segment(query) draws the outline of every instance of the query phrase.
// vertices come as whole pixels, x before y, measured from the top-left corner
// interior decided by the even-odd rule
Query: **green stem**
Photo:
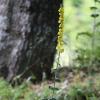
[[[93,27],[92,40],[92,45],[91,43],[92,48],[92,52],[91,57],[92,55],[91,60],[92,58],[91,63],[92,68],[94,64],[93,65],[94,60],[95,50],[94,51],[95,47],[95,40],[96,28],[96,17],[94,17],[93,22]],[[95,3],[95,8],[96,6],[96,1]],[[94,12],[96,15],[96,10]]]
[[[93,67],[94,67],[94,63],[95,53],[95,49],[94,51],[95,47],[95,41],[96,27],[96,17],[93,17],[93,30],[92,34],[91,47],[91,52],[90,65],[88,68],[88,72],[89,76],[91,76],[91,72]],[[96,2],[94,0],[94,6],[96,7]],[[96,14],[96,9],[94,10],[94,14]],[[91,67],[92,67],[92,68],[91,69]]]
[[[57,65],[57,69],[55,70],[57,70],[59,66],[60,54],[60,52],[58,52]],[[54,73],[54,89],[56,85],[56,77],[57,71],[56,71]],[[53,96],[55,94],[55,90],[53,90]]]

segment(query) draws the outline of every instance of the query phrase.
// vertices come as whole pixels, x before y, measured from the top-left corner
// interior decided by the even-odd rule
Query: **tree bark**
[[[51,70],[53,63],[56,50],[57,40],[58,23],[58,19],[59,15],[58,14],[58,10],[62,1],[63,0],[0,0],[0,74],[9,81],[13,80],[14,77],[21,74],[23,78],[26,78],[34,74],[34,75],[38,80],[42,80],[42,75],[43,71],[45,72],[48,79],[51,77]]]

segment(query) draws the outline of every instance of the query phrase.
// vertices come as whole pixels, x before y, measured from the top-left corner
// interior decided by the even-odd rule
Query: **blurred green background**
[[[61,54],[60,61],[61,66],[74,66],[74,62],[75,63],[73,59],[76,59],[77,58],[77,54],[76,52],[78,49],[78,53],[82,53],[80,55],[84,56],[89,59],[88,60],[86,64],[90,62],[89,61],[91,56],[91,43],[92,39],[89,35],[88,33],[90,33],[90,35],[93,31],[93,17],[92,19],[91,14],[94,12],[89,8],[92,6],[94,6],[94,0],[64,0],[64,38],[63,36],[64,42],[64,49],[65,49],[64,53]],[[98,27],[98,29],[95,35],[95,55],[100,61],[100,33],[99,35],[100,31],[100,27]],[[86,35],[80,35],[78,38],[78,34],[82,34],[80,33],[86,33]],[[99,5],[95,5],[98,7],[100,6],[100,4],[97,4]],[[97,21],[99,21],[100,17],[99,18],[98,16]],[[54,67],[56,67],[56,63],[54,63]],[[98,12],[100,12],[100,9],[98,9]],[[56,55],[55,62],[57,57]],[[78,62],[76,65],[78,64],[79,66]]]

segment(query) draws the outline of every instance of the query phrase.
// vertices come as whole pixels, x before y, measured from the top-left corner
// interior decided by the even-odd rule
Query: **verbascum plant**
[[[60,7],[58,11],[59,11],[59,21],[58,19],[59,26],[59,30],[57,34],[58,36],[57,41],[57,45],[56,50],[57,48],[58,53],[60,53],[64,52],[64,46],[63,48],[64,42],[63,44],[63,39],[64,25],[64,8],[62,7]]]
[[[64,10],[63,6],[61,6],[58,11],[59,13],[59,18],[58,22],[59,26],[59,30],[57,34],[57,45],[56,49],[58,54],[57,62],[57,66],[56,70],[58,68],[60,64],[59,60],[60,56],[61,53],[65,51],[64,50],[63,43],[64,45],[63,41],[63,37],[64,25]],[[57,91],[60,89],[56,87],[56,81],[60,81],[60,79],[55,75],[57,75],[57,71],[58,70],[54,71],[54,86],[49,86],[49,90],[50,88],[52,90],[52,94],[53,94],[51,99],[49,100],[57,100],[55,96],[56,96],[56,91]],[[47,100],[46,98],[45,100]]]

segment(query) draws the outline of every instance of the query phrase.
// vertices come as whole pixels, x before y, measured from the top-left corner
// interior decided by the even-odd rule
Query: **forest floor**
[[[17,85],[14,87],[13,87],[7,83],[4,79],[1,78],[0,81],[0,100],[96,100],[100,100],[100,69],[95,67],[95,69],[85,68],[80,69],[68,67],[61,67],[63,68],[56,69],[57,73],[57,78],[61,80],[59,82],[56,80],[54,85],[54,79],[53,81],[49,81],[45,80],[40,83],[36,84],[31,83],[29,80],[25,80],[21,85]],[[52,97],[56,98],[57,99],[52,99]],[[84,99],[83,98],[84,96]],[[11,99],[8,99],[9,98]]]
[[[74,69],[72,70],[66,67],[65,69],[64,67],[62,71],[60,68],[60,73],[58,74],[60,74],[59,78],[61,79],[61,82],[55,82],[55,87],[58,88],[59,88],[59,89],[58,93],[65,90],[66,93],[66,90],[70,89],[70,87],[77,85],[82,85],[80,86],[88,87],[89,84],[92,83],[92,88],[96,89],[95,90],[99,87],[100,87],[100,70],[95,69],[91,70],[91,73],[88,73],[88,68],[79,70]],[[33,86],[33,83],[30,87],[33,91],[34,89],[36,93],[40,93],[41,94],[45,87],[54,86],[54,82],[52,81],[44,81],[40,84],[34,84]],[[100,96],[100,91],[98,91],[98,95]]]

